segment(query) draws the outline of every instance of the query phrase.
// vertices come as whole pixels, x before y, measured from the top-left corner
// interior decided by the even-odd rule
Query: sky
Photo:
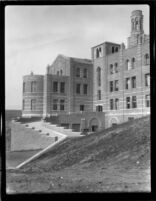
[[[113,42],[121,44],[123,41],[127,46],[127,39],[130,35],[131,24],[130,19],[131,12],[134,10],[142,10],[144,17],[144,30],[145,34],[149,34],[149,9],[148,5],[84,5],[68,6],[57,6],[7,6],[5,9],[5,109],[22,109],[22,76],[29,74],[32,70],[34,74],[45,74],[47,65],[52,64],[58,54],[62,54],[66,56],[91,59],[91,48],[106,41]]]

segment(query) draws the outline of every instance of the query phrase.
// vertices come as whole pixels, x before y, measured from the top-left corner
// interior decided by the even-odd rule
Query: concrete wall
[[[54,138],[45,136],[30,128],[28,128],[21,124],[16,122],[11,122],[11,151],[31,150],[43,149],[45,148],[54,142],[55,140]]]

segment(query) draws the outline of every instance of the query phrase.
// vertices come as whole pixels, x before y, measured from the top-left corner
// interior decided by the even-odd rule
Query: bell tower
[[[133,12],[132,10],[131,19],[131,34],[129,38],[128,39],[128,47],[136,46],[140,40],[142,43],[144,38],[143,22],[143,15],[141,10],[134,10]]]

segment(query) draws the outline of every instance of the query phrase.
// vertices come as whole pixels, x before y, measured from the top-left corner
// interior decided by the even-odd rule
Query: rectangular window
[[[84,111],[84,105],[80,105],[80,111]]]
[[[150,95],[149,94],[145,96],[145,105],[146,107],[150,107]]]
[[[53,82],[53,92],[58,92],[58,82]]]
[[[136,76],[135,76],[131,78],[131,80],[132,88],[136,88]]]
[[[115,63],[115,73],[118,73],[118,63]]]
[[[117,80],[115,80],[115,91],[118,91],[119,89],[119,81]]]
[[[110,92],[113,92],[113,81],[110,81]]]
[[[36,81],[32,81],[31,84],[31,92],[36,92]]]
[[[101,90],[98,90],[98,100],[101,100]]]
[[[88,86],[89,85],[85,84],[83,86],[83,92],[86,96],[87,94],[87,92]]]
[[[113,110],[114,108],[114,100],[112,99],[110,99],[110,110]]]
[[[126,97],[126,108],[129,109],[130,109],[130,97]]]
[[[88,77],[87,73],[88,75],[87,69],[84,69],[84,72],[83,77],[86,78]]]
[[[119,108],[119,99],[117,97],[115,100],[115,110],[118,110]]]
[[[110,74],[113,74],[114,72],[113,66],[114,65],[110,64]]]
[[[66,83],[62,82],[60,84],[60,93],[65,93],[65,84]]]
[[[36,101],[37,100],[33,99],[31,101],[31,109],[32,111],[36,110]]]
[[[148,73],[149,74],[145,74],[145,86],[149,87],[150,85],[150,74]]]
[[[80,94],[80,90],[81,84],[76,84],[76,93],[79,94]]]
[[[136,96],[132,96],[132,108],[137,108],[137,100]]]
[[[65,100],[60,100],[60,110],[63,111],[64,111],[65,105]]]
[[[23,110],[25,110],[25,100],[23,98]]]
[[[126,78],[125,89],[130,89],[130,78]]]
[[[53,110],[57,110],[57,105],[58,101],[59,100],[55,99],[53,101]]]
[[[76,68],[76,77],[80,77],[80,68]]]
[[[25,82],[23,82],[23,94],[25,91]]]

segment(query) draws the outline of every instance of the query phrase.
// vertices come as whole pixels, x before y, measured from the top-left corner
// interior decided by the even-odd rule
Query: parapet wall
[[[11,122],[11,151],[15,151],[30,150],[44,149],[45,148],[54,142],[55,142],[55,138],[53,137],[49,137],[34,130],[30,128],[28,128],[18,122]]]

